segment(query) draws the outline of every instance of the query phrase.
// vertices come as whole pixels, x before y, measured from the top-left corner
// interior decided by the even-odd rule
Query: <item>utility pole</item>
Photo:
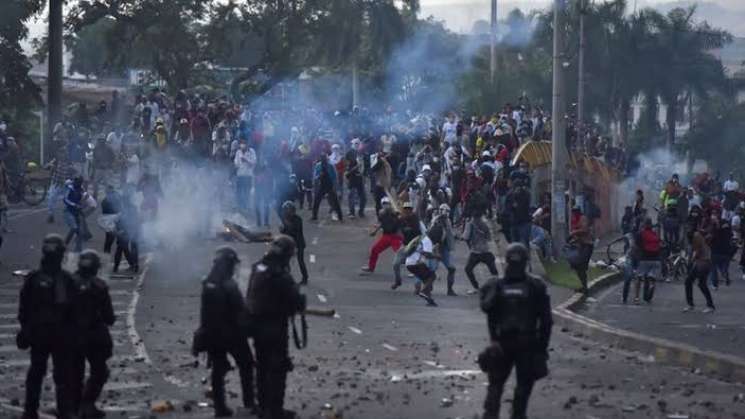
[[[565,28],[564,13],[566,6],[566,0],[554,0],[554,19],[553,28],[554,32],[553,53],[553,85],[552,118],[552,165],[551,169],[552,181],[552,213],[551,224],[553,241],[558,249],[562,248],[567,238],[566,201],[565,193],[567,189],[567,182],[566,184],[568,156],[565,139],[566,133],[564,83],[563,65],[565,60],[564,47]]]
[[[490,81],[493,85],[495,81],[496,65],[496,43],[497,21],[497,0],[491,0],[491,14],[490,37]]]
[[[63,28],[63,0],[49,0],[49,19],[48,42],[49,46],[47,86],[47,118],[48,126],[47,133],[52,134],[55,124],[61,121],[62,113],[63,68],[63,42],[62,38]]]
[[[585,119],[585,60],[586,35],[585,32],[585,17],[587,9],[587,0],[579,0],[579,42],[578,69],[578,89],[577,112],[577,139],[579,144],[584,144],[583,139],[584,135]]]

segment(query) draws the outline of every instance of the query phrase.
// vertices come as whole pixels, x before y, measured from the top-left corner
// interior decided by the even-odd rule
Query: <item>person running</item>
[[[84,230],[82,222],[84,204],[83,200],[84,196],[83,181],[82,177],[78,176],[68,183],[67,188],[67,192],[64,199],[65,208],[64,215],[65,222],[69,229],[65,241],[66,247],[75,237],[75,243],[74,252],[79,253],[82,251],[83,242],[85,241]]]
[[[398,214],[393,210],[390,199],[384,196],[381,200],[382,209],[378,215],[378,223],[370,235],[374,237],[379,230],[382,230],[382,235],[376,240],[371,249],[369,257],[368,264],[361,268],[361,274],[369,274],[374,272],[376,267],[379,256],[385,250],[390,247],[394,252],[398,252],[403,242],[403,238],[400,233],[401,226]]]
[[[699,287],[706,300],[707,308],[703,310],[703,313],[710,313],[716,310],[707,282],[711,266],[711,250],[704,237],[700,231],[693,231],[689,233],[690,237],[692,251],[691,259],[692,265],[685,283],[685,292],[687,305],[682,311],[687,312],[694,311],[693,290],[693,283],[697,281]]]
[[[402,285],[401,270],[401,265],[403,265],[406,259],[406,246],[421,235],[425,229],[419,218],[413,210],[413,204],[407,201],[402,204],[402,213],[400,217],[400,223],[403,236],[403,246],[396,254],[393,266],[395,279],[394,284],[390,287],[394,290]]]
[[[495,262],[495,255],[490,251],[491,233],[489,227],[484,220],[484,214],[480,212],[475,214],[466,224],[463,235],[463,239],[467,244],[469,248],[469,254],[465,269],[466,274],[473,288],[469,293],[478,293],[480,286],[474,275],[474,269],[477,265],[482,263],[486,265],[491,275],[495,277],[499,275]]]

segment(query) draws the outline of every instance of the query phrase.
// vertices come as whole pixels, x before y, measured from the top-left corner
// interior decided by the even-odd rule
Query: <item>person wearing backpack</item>
[[[483,218],[484,213],[480,212],[473,215],[475,216],[467,222],[462,238],[467,243],[470,252],[468,258],[465,268],[466,274],[474,290],[474,293],[478,292],[480,288],[479,284],[474,275],[474,269],[477,265],[482,263],[486,265],[491,275],[495,277],[499,275],[495,262],[495,255],[490,251],[489,244],[491,240],[491,233],[489,228]]]
[[[639,290],[640,282],[643,281],[644,287],[644,300],[649,303],[653,297],[655,285],[654,281],[661,271],[661,265],[660,258],[662,247],[661,239],[653,226],[651,218],[647,217],[644,221],[643,225],[638,234],[637,240],[639,251],[639,259],[637,273],[639,280],[636,284],[634,302],[638,304],[639,300]]]

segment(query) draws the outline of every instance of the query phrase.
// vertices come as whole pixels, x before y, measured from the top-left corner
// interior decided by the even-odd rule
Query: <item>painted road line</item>
[[[153,386],[152,383],[146,382],[141,382],[133,381],[129,382],[125,381],[126,382],[115,382],[117,383],[111,382],[107,383],[104,387],[104,391],[118,391],[135,389],[148,388]]]
[[[126,316],[127,333],[134,348],[138,359],[142,359],[148,365],[152,364],[151,360],[148,354],[143,341],[140,337],[136,329],[135,318],[136,311],[140,296],[139,290],[141,289],[146,275],[149,268],[151,256],[149,254],[145,260],[144,267],[138,279],[136,287],[132,292],[132,297]]]

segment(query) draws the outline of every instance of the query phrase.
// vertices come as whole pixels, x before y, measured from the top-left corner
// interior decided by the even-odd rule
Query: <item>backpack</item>
[[[646,256],[658,256],[661,249],[661,241],[658,235],[652,230],[648,229],[643,229],[640,234],[641,242],[641,248]]]
[[[419,235],[410,241],[406,246],[404,250],[404,253],[406,257],[410,256],[412,254],[416,251],[420,244],[422,239],[422,235]]]

